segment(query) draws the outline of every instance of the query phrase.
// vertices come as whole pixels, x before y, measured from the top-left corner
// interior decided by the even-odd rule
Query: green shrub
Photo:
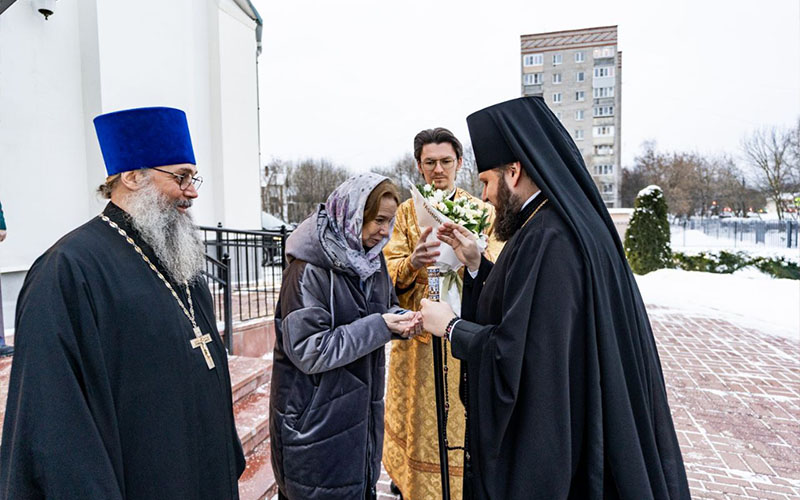
[[[667,216],[668,208],[661,189],[657,186],[652,185],[639,192],[634,204],[634,211],[627,230],[625,234],[624,245],[627,257],[633,272],[641,275],[659,269],[669,267],[671,255],[670,246],[670,231]]]
[[[745,267],[752,266],[775,278],[800,280],[800,265],[792,261],[788,261],[783,257],[752,257],[742,252],[735,252],[722,251],[718,253],[704,252],[694,255],[688,255],[678,252],[673,252],[670,267],[690,271],[694,271],[729,274]]]
[[[772,258],[757,257],[759,258],[754,259],[753,265],[763,272],[764,272],[776,278],[800,280],[800,266],[796,263],[786,260],[782,257]]]

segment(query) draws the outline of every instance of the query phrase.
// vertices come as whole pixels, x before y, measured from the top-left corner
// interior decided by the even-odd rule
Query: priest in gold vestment
[[[386,397],[385,433],[383,453],[384,465],[393,483],[393,490],[399,489],[405,500],[424,500],[441,498],[441,479],[437,430],[431,334],[425,333],[411,340],[393,343],[389,359],[389,373]],[[401,307],[415,311],[420,310],[420,302],[427,294],[427,266],[436,263],[439,242],[420,243],[423,231],[426,236],[430,230],[418,227],[413,199],[402,202],[397,211],[394,232],[383,252]],[[457,138],[446,128],[422,130],[414,139],[414,154],[418,169],[427,183],[452,194],[454,198],[466,196],[489,209],[490,223],[494,217],[494,209],[455,185],[456,176],[462,165],[463,148]],[[465,433],[465,409],[459,397],[460,361],[452,356],[448,346],[446,355],[449,408],[447,434],[450,447],[463,446]],[[448,452],[451,499],[461,499],[463,468],[463,450]],[[488,246],[484,255],[494,261],[502,248],[502,243],[493,238],[490,224]],[[463,268],[457,272],[463,279]]]

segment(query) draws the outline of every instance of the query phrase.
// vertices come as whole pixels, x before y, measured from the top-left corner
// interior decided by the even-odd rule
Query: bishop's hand
[[[477,236],[467,229],[460,225],[450,222],[446,222],[438,228],[437,233],[438,239],[447,244],[452,248],[457,258],[473,272],[477,271],[480,265],[481,257],[481,252],[477,244]]]
[[[426,299],[422,299],[421,304],[421,312],[423,320],[423,326],[426,331],[439,337],[443,337],[448,324],[456,315],[450,305],[444,302],[436,302]]]

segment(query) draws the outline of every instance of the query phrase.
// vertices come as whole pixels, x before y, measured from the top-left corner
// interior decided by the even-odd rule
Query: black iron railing
[[[238,230],[225,228],[220,225],[216,227],[200,226],[205,244],[207,260],[206,277],[213,297],[216,317],[223,320],[227,339],[226,343],[230,353],[232,346],[232,323],[268,317],[274,315],[281,284],[283,270],[285,266],[285,242],[290,232],[285,226],[276,231],[252,230]]]
[[[678,219],[671,221],[673,244],[684,245],[690,245],[687,236],[691,230],[702,232],[705,237],[723,242],[734,247],[760,245],[768,247],[798,248],[798,232],[800,228],[797,221],[791,220],[771,220],[728,218],[707,218],[694,217],[687,219]]]
[[[225,345],[228,353],[232,353],[233,346],[232,341],[232,332],[233,328],[232,313],[232,305],[231,288],[228,284],[229,280],[230,259],[227,254],[222,256],[222,260],[218,260],[210,256],[206,252],[206,268],[203,273],[212,295],[214,301],[215,316],[218,321],[222,318],[224,325],[224,335]]]

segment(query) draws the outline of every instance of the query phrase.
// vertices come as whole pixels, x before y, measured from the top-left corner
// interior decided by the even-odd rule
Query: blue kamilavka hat
[[[179,109],[164,107],[147,107],[118,111],[97,116],[94,121],[98,139],[109,176],[119,173],[138,169],[185,163],[196,164],[187,121],[186,114]]]

